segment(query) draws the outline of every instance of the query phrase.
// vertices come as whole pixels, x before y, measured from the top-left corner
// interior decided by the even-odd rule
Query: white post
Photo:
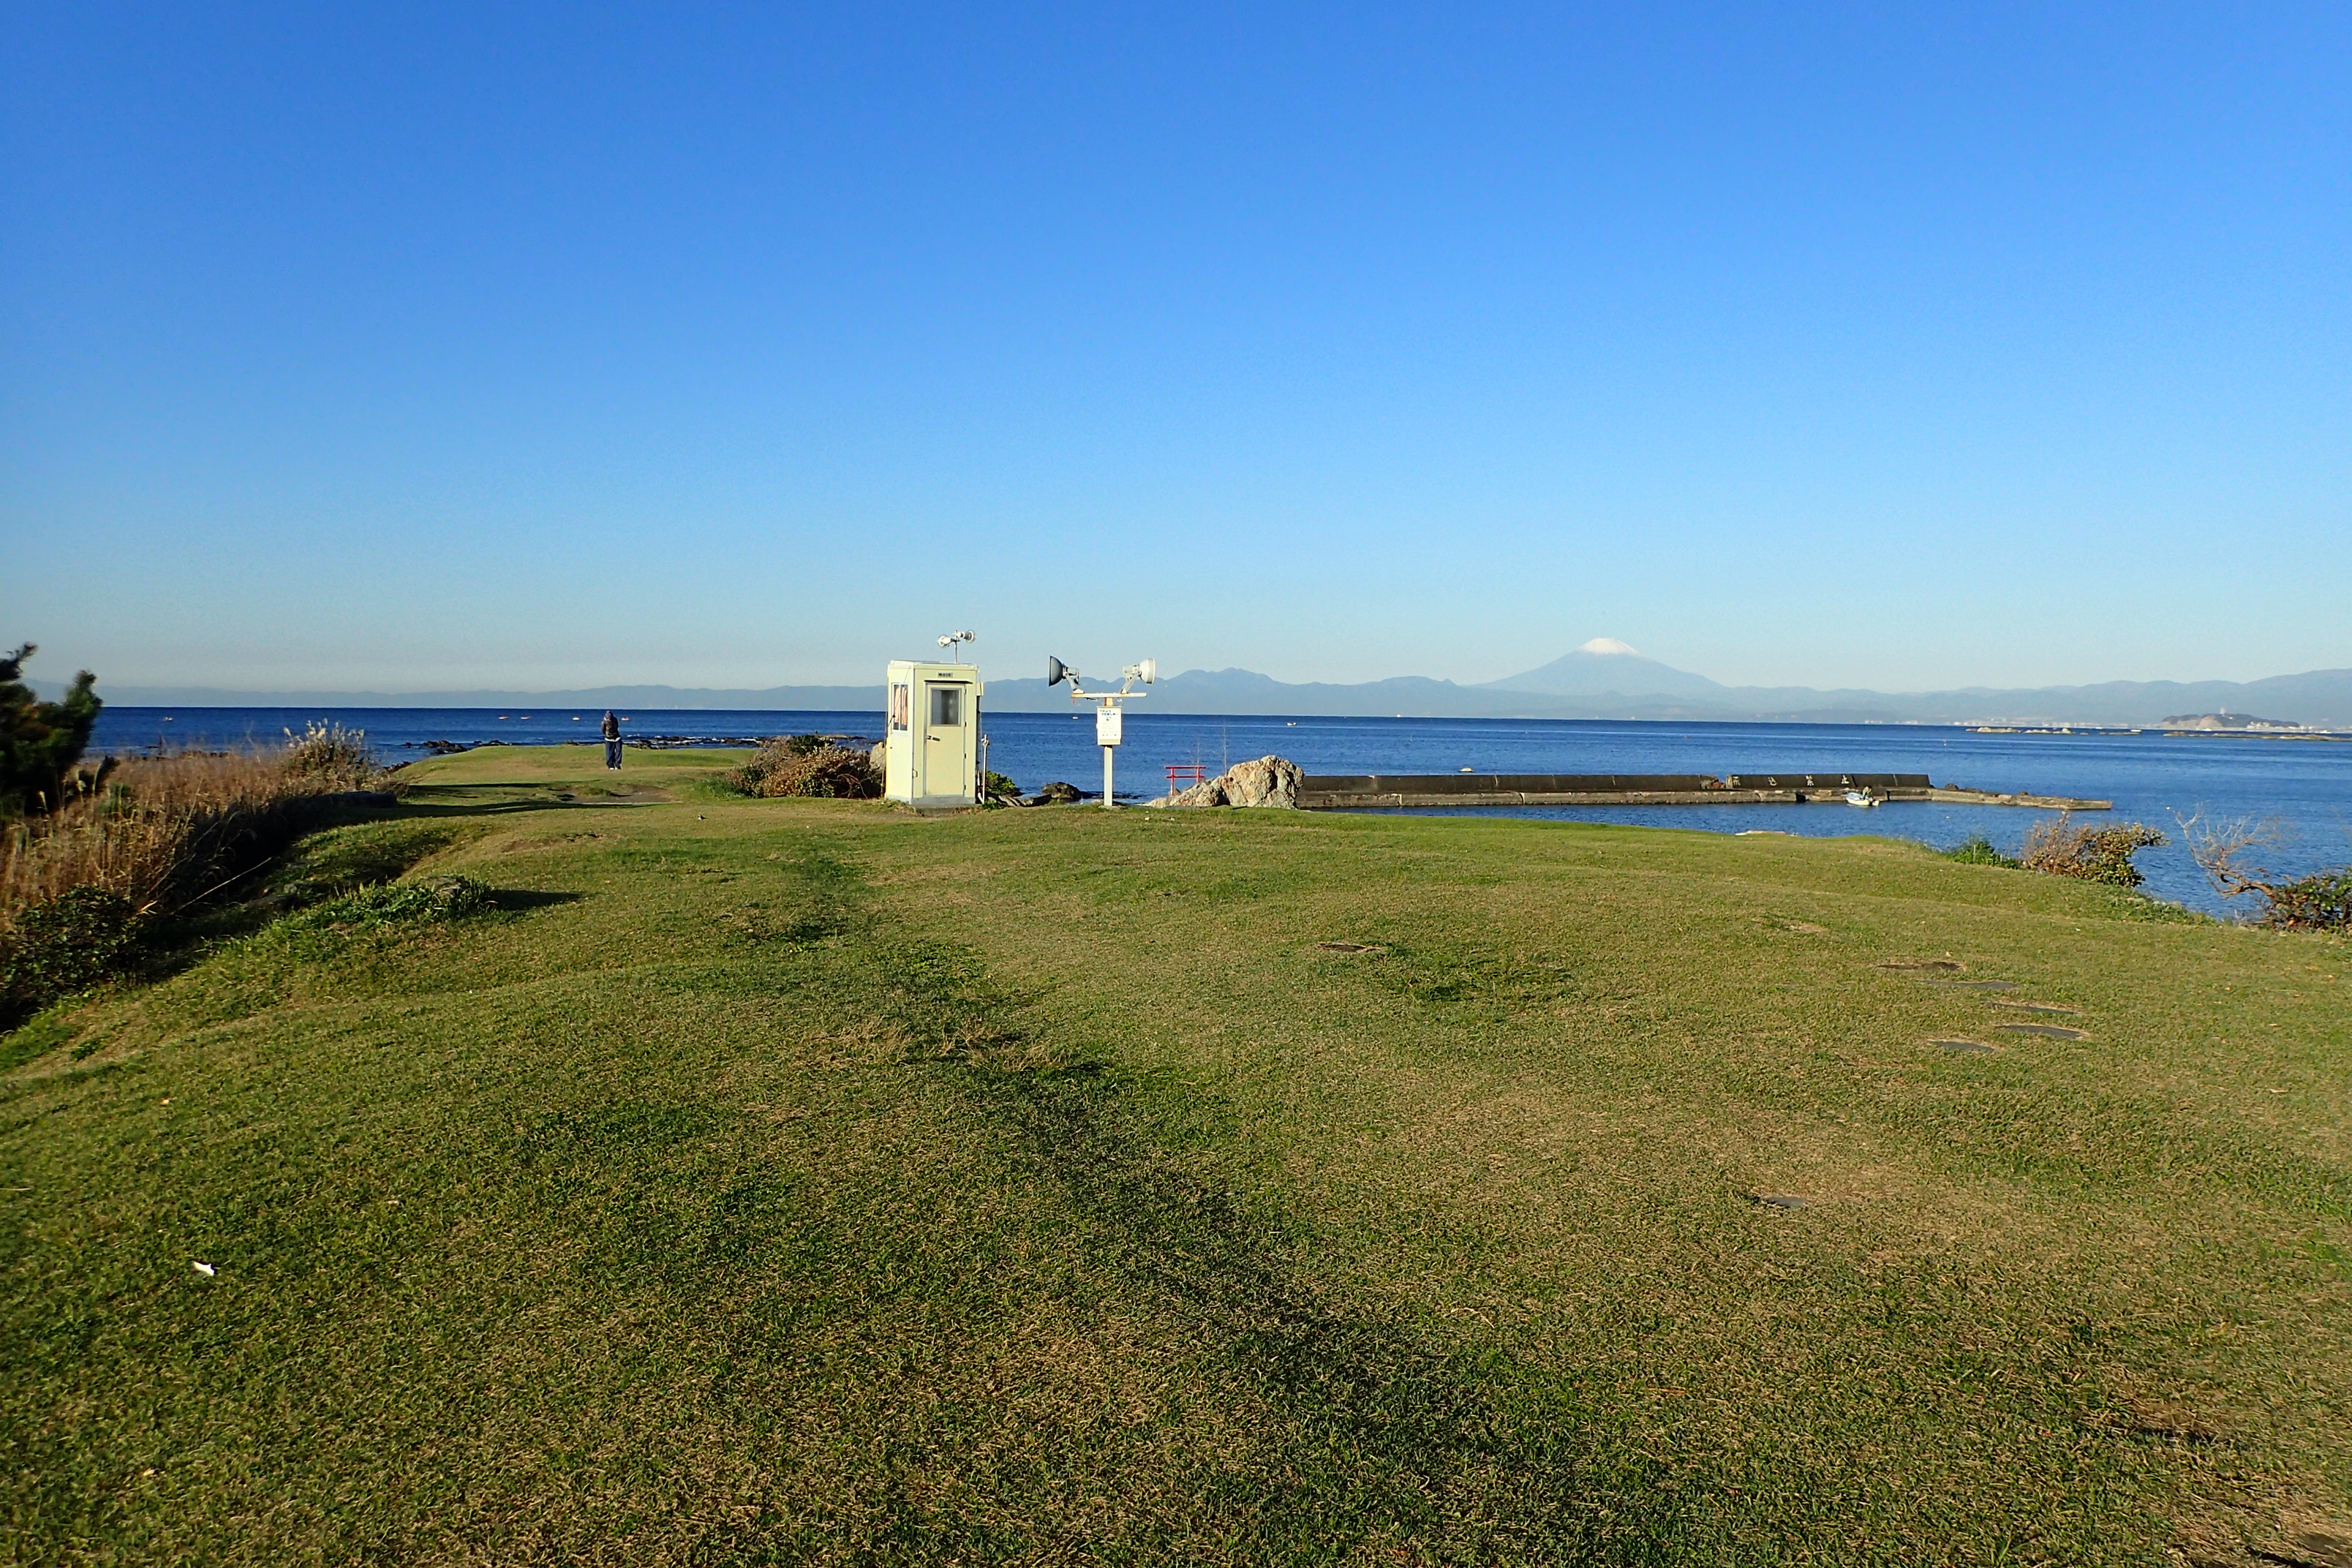
[[[1103,796],[1102,806],[1106,809],[1115,808],[1115,800],[1113,789],[1115,747],[1106,745],[1102,748],[1104,767],[1103,779]]]

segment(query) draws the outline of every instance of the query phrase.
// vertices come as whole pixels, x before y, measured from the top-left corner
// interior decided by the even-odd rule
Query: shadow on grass
[[[503,912],[516,912],[567,904],[581,900],[585,895],[576,892],[526,889],[493,889],[490,897],[494,907]]]
[[[1245,1520],[1265,1560],[1328,1560],[1407,1542],[1444,1561],[1648,1562],[1684,1556],[1706,1534],[1702,1477],[1662,1463],[1641,1439],[1559,1377],[1497,1347],[1449,1344],[1411,1319],[1345,1285],[1346,1258],[1298,1222],[1186,1169],[1154,1140],[1153,1090],[1108,1061],[1082,1058],[1017,1069],[999,1064],[1052,1059],[1022,1022],[1026,1003],[992,986],[977,955],[942,944],[897,941],[853,869],[811,848],[793,861],[821,922],[847,938],[833,953],[859,973],[842,977],[908,1035],[912,1062],[938,1074],[981,1114],[1013,1133],[1023,1160],[1086,1221],[1079,1241],[1109,1272],[1141,1284],[1196,1326],[1192,1342],[1258,1393],[1271,1411],[1254,1452],[1203,1477],[1201,1504],[1210,1514]]]
[[[677,803],[676,789],[688,781],[672,781],[667,784],[519,780],[499,782],[403,784],[398,791],[399,806],[406,812],[440,816],[503,816],[524,811],[623,807]]]
[[[421,818],[444,818],[492,817],[530,813],[620,809],[666,803],[661,797],[607,799],[574,799],[553,795],[517,800],[486,801],[424,801],[404,797],[400,810]]]
[[[962,1068],[964,1092],[1023,1134],[1033,1160],[1105,1231],[1101,1244],[1121,1266],[1182,1304],[1219,1355],[1280,1413],[1279,1436],[1250,1464],[1213,1482],[1213,1507],[1255,1514],[1269,1542],[1308,1553],[1339,1531],[1367,1545],[1400,1536],[1449,1558],[1637,1562],[1677,1554],[1693,1532],[1675,1475],[1565,1384],[1496,1347],[1473,1350],[1437,1343],[1415,1326],[1324,1285],[1312,1267],[1317,1240],[1283,1215],[1255,1212],[1228,1191],[1171,1164],[1122,1101],[1132,1092],[1116,1070],[1008,1073]]]

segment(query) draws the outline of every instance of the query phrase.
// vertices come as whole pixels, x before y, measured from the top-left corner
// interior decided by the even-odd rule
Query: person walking
[[[622,767],[622,748],[620,721],[612,710],[608,710],[604,714],[600,729],[605,749],[605,764],[608,769],[617,771]]]

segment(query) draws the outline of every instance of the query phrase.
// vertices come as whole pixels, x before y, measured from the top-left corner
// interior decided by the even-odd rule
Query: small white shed
[[[971,805],[981,799],[980,710],[983,687],[976,665],[901,661],[888,663],[885,750],[886,797],[921,806]]]

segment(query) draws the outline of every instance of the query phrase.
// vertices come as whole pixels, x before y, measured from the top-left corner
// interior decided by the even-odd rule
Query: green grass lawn
[[[926,818],[873,805],[734,800],[709,783],[723,757],[632,751],[617,782],[587,748],[488,749],[415,766],[400,809],[313,840],[277,885],[329,890],[373,877],[466,873],[498,889],[497,910],[444,922],[287,919],[219,942],[172,977],[44,1016],[0,1047],[7,1273],[0,1313],[9,1560],[31,1563],[2352,1563],[2352,952],[2346,944],[2160,917],[2141,900],[1872,840],[1745,838],[1501,819],[1042,809]]]

